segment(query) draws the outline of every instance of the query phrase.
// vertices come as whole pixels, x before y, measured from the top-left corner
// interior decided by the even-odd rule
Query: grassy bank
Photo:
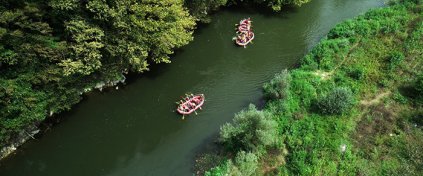
[[[208,155],[199,159],[201,165],[215,166],[203,174],[208,175],[254,175],[258,174],[309,175],[423,175],[423,65],[423,8],[421,0],[404,0],[391,3],[389,7],[373,10],[352,20],[348,20],[338,25],[308,54],[303,58],[301,66],[294,70],[282,72],[264,86],[264,92],[267,102],[264,110],[258,110],[252,106],[236,115],[233,123],[222,125],[219,140],[224,149],[220,156]]]

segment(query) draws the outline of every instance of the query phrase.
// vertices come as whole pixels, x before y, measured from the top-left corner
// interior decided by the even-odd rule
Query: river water
[[[63,121],[38,139],[29,142],[21,147],[18,152],[0,163],[0,176],[89,176],[104,175],[108,176],[161,175],[191,175],[196,154],[215,139],[221,125],[231,120],[235,113],[246,107],[250,103],[260,103],[262,84],[272,78],[274,74],[285,68],[291,68],[298,64],[301,57],[317,43],[336,23],[363,13],[369,9],[384,6],[383,0],[313,0],[299,9],[288,9],[280,14],[267,14],[245,9],[225,9],[214,15],[212,23],[201,27],[195,31],[193,42],[179,50],[172,58],[172,64],[161,65],[131,81],[125,86],[113,91],[91,93],[69,112],[60,115]],[[174,111],[176,102],[185,92],[204,93],[207,100],[202,111],[183,120]],[[254,43],[245,49],[235,46],[231,40],[235,33],[234,24],[244,17],[251,17],[253,21],[253,29],[256,35]]]

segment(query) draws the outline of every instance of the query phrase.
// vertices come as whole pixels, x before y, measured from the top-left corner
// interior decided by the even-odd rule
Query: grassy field
[[[404,0],[391,3],[389,7],[373,10],[354,19],[348,20],[338,25],[307,55],[303,59],[300,67],[289,71],[283,71],[263,87],[267,102],[264,109],[258,110],[252,106],[236,115],[233,123],[222,125],[219,140],[223,148],[219,155],[206,155],[198,160],[198,167],[208,171],[198,173],[208,175],[423,175],[423,169],[423,41],[423,8],[421,0]]]

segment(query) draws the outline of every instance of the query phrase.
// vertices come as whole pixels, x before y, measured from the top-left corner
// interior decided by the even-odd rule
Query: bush
[[[227,1],[228,0],[184,0],[185,7],[186,6],[189,10],[191,15],[195,17],[196,19],[197,20],[204,23],[208,23],[211,22],[210,12],[217,10],[219,7],[224,6],[226,5]]]
[[[233,166],[233,162],[232,164],[231,160],[229,160],[224,163],[218,166],[211,169],[209,170],[211,171],[206,171],[204,175],[207,176],[220,176],[229,175],[230,171],[231,173],[231,169]]]
[[[253,175],[258,167],[258,157],[253,153],[248,152],[248,153],[244,151],[239,151],[241,152],[238,152],[236,157],[235,159],[235,163],[237,170],[238,168],[239,174],[241,176],[248,176]],[[234,175],[236,175],[235,173]]]
[[[364,67],[362,66],[351,66],[353,67],[348,67],[346,71],[348,76],[356,80],[361,80],[365,78],[366,76],[366,71]]]
[[[415,87],[416,90],[421,97],[423,94],[423,74],[419,76],[418,76],[417,80],[414,87]]]
[[[270,113],[257,110],[254,105],[251,104],[248,109],[249,110],[244,110],[234,116],[233,123],[227,123],[222,126],[220,130],[220,140],[229,150],[236,151],[244,150],[247,151],[252,151],[260,149],[266,146],[272,145],[277,137],[277,125],[276,121],[272,119]]]
[[[298,99],[301,107],[308,108],[311,104],[317,97],[317,91],[315,85],[319,85],[320,83],[319,78],[312,74],[313,73],[302,71],[295,71],[291,72],[292,77],[292,81],[290,85],[290,91],[293,96],[290,96],[294,99]]]
[[[268,83],[264,84],[263,88],[264,90],[264,95],[266,99],[271,100],[281,99],[286,98],[288,93],[291,77],[288,71],[285,69],[280,73],[275,75],[275,77]]]
[[[347,39],[339,38],[341,39],[322,40],[317,46],[313,48],[310,54],[315,60],[318,64],[318,68],[322,70],[330,70],[334,68],[337,63],[335,62],[338,60],[333,58],[339,58],[339,56],[346,55],[349,51],[351,44],[349,40]]]
[[[407,104],[408,103],[407,98],[403,96],[400,92],[396,92],[393,94],[393,98],[392,96],[393,100],[394,100],[399,103],[403,104]]]
[[[220,176],[224,175],[233,176],[250,176],[255,174],[258,167],[258,158],[255,154],[250,152],[240,151],[235,158],[235,163],[233,163],[231,159],[222,164],[218,166],[213,168],[209,171],[206,171],[205,174],[207,176]]]
[[[353,104],[353,96],[351,91],[349,88],[339,87],[334,89],[324,96],[318,100],[318,103],[317,103],[319,111],[323,114],[330,114],[328,115],[335,114],[341,114],[351,109]]]
[[[405,57],[403,53],[402,52],[394,51],[396,52],[392,52],[389,56],[388,58],[389,60],[389,69],[392,70],[396,68],[404,59]]]

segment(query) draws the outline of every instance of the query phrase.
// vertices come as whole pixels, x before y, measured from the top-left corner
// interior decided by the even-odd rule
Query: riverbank
[[[422,175],[423,142],[422,120],[423,84],[422,67],[423,35],[422,2],[405,0],[392,3],[389,7],[373,10],[352,20],[348,20],[338,25],[308,54],[304,57],[300,67],[289,71],[284,71],[264,86],[265,96],[268,100],[264,109],[258,110],[252,107],[237,114],[233,123],[222,125],[219,139],[224,151],[220,156],[207,155],[199,160],[203,166],[216,166],[203,174],[208,175],[252,175],[256,174],[289,175]]]

